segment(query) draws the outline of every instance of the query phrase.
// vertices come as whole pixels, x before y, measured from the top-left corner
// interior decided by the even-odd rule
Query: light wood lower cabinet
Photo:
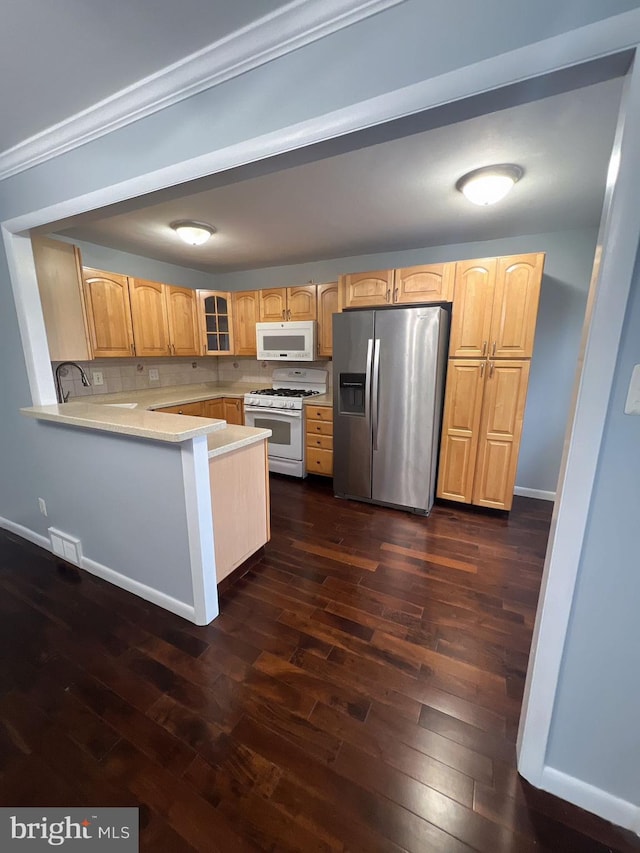
[[[212,401],[199,401],[197,402],[155,409],[158,412],[176,414],[199,417],[213,417],[207,413],[206,404]]]
[[[496,509],[509,510],[512,504],[528,382],[530,363],[528,359],[516,360],[449,359],[442,432],[437,497]]]
[[[240,425],[244,425],[244,404],[242,398],[223,398],[223,404],[224,418],[228,424]]]
[[[220,397],[179,405],[161,408],[154,410],[159,412],[170,413],[215,419],[227,420],[227,424],[244,425],[244,406],[242,398],[230,398]]]
[[[306,472],[332,477],[333,473],[333,406],[310,405],[305,407],[306,429]]]
[[[219,583],[270,539],[270,505],[268,471],[267,442],[262,441],[221,456],[214,457],[209,460],[209,467],[217,582]]]

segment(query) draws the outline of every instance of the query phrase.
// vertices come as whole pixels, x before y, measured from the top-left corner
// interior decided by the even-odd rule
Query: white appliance
[[[313,361],[316,357],[316,321],[281,321],[283,322],[256,323],[257,353],[258,360],[290,361]]]
[[[273,371],[271,388],[252,391],[244,396],[245,426],[272,430],[272,435],[268,441],[268,458],[270,471],[302,478],[306,477],[304,449],[304,424],[303,401],[305,397],[326,393],[328,372],[324,370],[299,368],[280,368]]]

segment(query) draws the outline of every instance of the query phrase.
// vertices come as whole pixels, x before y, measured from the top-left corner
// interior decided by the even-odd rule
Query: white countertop
[[[210,459],[256,443],[260,441],[266,440],[272,435],[272,431],[267,429],[261,429],[237,425],[228,425],[225,429],[211,433],[207,436],[208,452],[208,458]]]
[[[246,427],[233,427],[232,434],[225,420],[189,416],[152,411],[153,409],[228,396],[242,397],[247,391],[256,389],[260,385],[244,383],[201,383],[196,385],[174,386],[98,395],[67,403],[24,408],[20,411],[27,417],[89,429],[129,435],[166,442],[180,442],[199,436],[224,431],[227,439],[226,444],[221,437],[215,449],[220,453],[236,449],[242,437],[235,430],[251,430]],[[252,430],[244,435],[250,443],[267,438],[271,432],[267,430]],[[256,438],[255,432],[265,434]]]
[[[111,432],[168,442],[179,442],[226,428],[227,424],[225,420],[194,417],[150,411],[144,408],[121,408],[108,404],[77,402],[26,408],[21,409],[21,413],[28,417],[75,426],[81,428]]]

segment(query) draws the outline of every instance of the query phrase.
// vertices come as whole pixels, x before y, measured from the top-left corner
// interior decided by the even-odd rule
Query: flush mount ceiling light
[[[504,198],[524,173],[522,168],[513,164],[500,164],[481,168],[468,173],[460,178],[456,184],[456,188],[465,195],[468,200],[475,204],[484,206],[493,204]]]
[[[184,220],[171,223],[171,227],[185,243],[195,246],[204,244],[216,230],[214,227],[206,223]]]

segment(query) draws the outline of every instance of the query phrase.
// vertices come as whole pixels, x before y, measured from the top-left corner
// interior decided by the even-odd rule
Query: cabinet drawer
[[[326,450],[333,450],[333,437],[330,435],[308,433],[306,439],[308,448],[318,448]]]
[[[332,476],[333,472],[333,452],[330,450],[311,448],[307,449],[306,467],[308,472],[320,474],[328,476]]]
[[[318,407],[307,406],[306,408],[307,418],[310,419],[322,421],[328,421],[333,422],[333,408],[329,406]]]
[[[306,431],[308,435],[319,433],[319,434],[332,436],[333,432],[333,426],[332,422],[313,420],[308,420],[306,426]]]
[[[160,412],[180,414],[185,415],[202,417],[206,416],[204,402],[195,402],[172,407],[166,407],[154,410]]]

